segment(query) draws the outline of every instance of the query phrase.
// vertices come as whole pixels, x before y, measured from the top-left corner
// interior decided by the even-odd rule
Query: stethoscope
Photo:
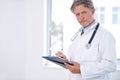
[[[91,46],[91,44],[97,31],[99,27],[99,23],[97,23],[97,24],[92,35],[89,40],[87,44],[86,43],[86,47],[88,50]],[[71,38],[71,41],[74,41],[78,35],[81,30],[81,27],[77,32],[78,33],[74,33],[76,34]]]

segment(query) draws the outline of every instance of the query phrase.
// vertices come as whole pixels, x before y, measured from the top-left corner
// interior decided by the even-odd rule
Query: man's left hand
[[[66,67],[73,73],[81,73],[80,66],[80,64],[76,62],[71,61],[71,63],[74,65],[72,65],[65,63]]]

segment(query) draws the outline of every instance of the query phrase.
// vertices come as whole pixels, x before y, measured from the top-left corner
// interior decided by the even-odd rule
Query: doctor
[[[68,50],[68,56],[65,55],[58,51],[56,54],[57,56],[70,60],[73,65],[70,65],[66,63],[65,64],[69,71],[69,79],[67,80],[109,80],[109,78],[108,74],[116,70],[116,57],[115,44],[115,40],[111,33],[104,29],[94,18],[95,9],[91,0],[74,0],[72,6],[71,5],[71,10],[75,15],[78,21],[82,26],[82,29],[81,29],[77,32],[72,40],[72,44],[70,46]]]

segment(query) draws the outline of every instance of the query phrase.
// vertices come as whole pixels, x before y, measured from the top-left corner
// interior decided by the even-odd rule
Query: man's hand
[[[80,66],[80,64],[76,62],[71,61],[71,63],[74,65],[72,65],[65,63],[66,67],[73,73],[81,73]]]
[[[55,55],[64,59],[68,59],[66,57],[62,52],[58,51],[59,52],[55,53]]]

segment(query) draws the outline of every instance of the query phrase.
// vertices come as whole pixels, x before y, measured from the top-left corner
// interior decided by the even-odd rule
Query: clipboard
[[[68,62],[68,60],[55,56],[43,56],[41,57],[52,62],[64,68],[66,68],[65,64],[63,63],[69,63],[67,64],[74,65],[72,63]]]

